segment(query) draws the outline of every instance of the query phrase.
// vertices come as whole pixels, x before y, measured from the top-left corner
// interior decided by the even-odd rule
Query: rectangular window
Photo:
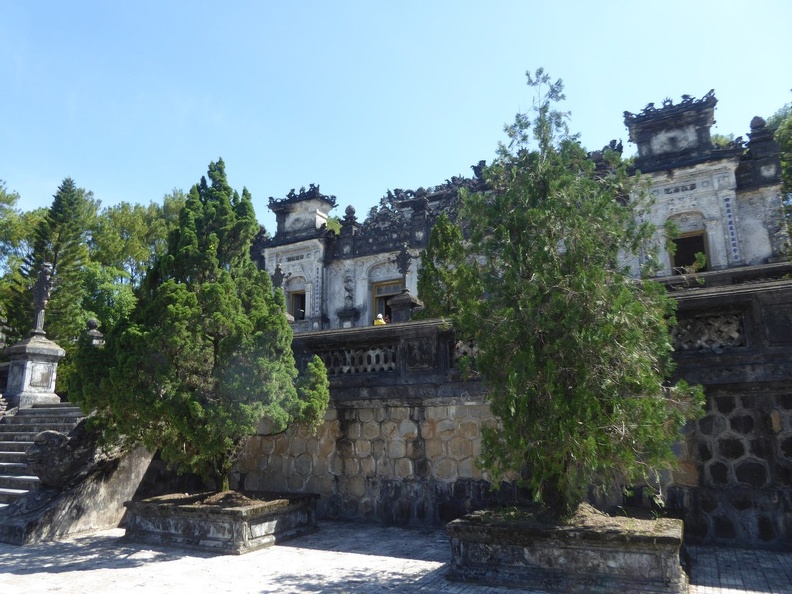
[[[683,274],[692,267],[696,260],[696,253],[703,253],[706,259],[706,263],[704,267],[697,270],[697,272],[706,272],[708,268],[709,260],[707,253],[705,233],[702,231],[695,231],[697,232],[685,233],[672,241],[676,247],[676,252],[671,257],[672,270],[674,274]]]
[[[305,319],[306,299],[306,295],[304,291],[300,291],[298,292],[291,292],[289,296],[289,312],[293,317],[295,321],[300,321]]]
[[[395,280],[373,284],[372,289],[373,304],[374,318],[378,314],[382,314],[385,318],[390,318],[392,314],[388,305],[388,300],[392,297],[401,293],[403,288],[402,280]]]

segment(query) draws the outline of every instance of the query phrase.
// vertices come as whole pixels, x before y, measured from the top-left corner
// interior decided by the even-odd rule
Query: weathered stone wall
[[[249,440],[237,463],[236,485],[254,489],[318,492],[321,496],[318,507],[320,517],[367,519],[399,524],[442,523],[496,502],[513,503],[522,495],[508,482],[497,492],[492,491],[489,477],[478,469],[475,462],[481,451],[481,428],[494,422],[478,381],[463,382],[453,365],[458,352],[465,352],[466,345],[456,345],[452,331],[437,321],[355,329],[351,331],[326,331],[295,336],[295,348],[298,353],[318,353],[326,362],[331,382],[332,401],[323,425],[314,434],[304,428],[295,428],[276,436],[259,435]]]
[[[511,493],[490,494],[488,477],[475,464],[481,452],[481,427],[494,423],[488,407],[480,398],[468,399],[446,399],[409,406],[370,402],[340,404],[329,409],[324,423],[315,434],[303,427],[275,436],[256,436],[249,441],[238,463],[239,480],[249,489],[320,493],[318,512],[321,517],[367,519],[400,524],[445,522],[484,506],[499,496],[508,497]]]
[[[685,510],[686,534],[691,541],[736,545],[754,544],[770,546],[788,546],[792,528],[792,388],[778,385],[773,389],[768,387],[717,388],[708,390],[707,414],[696,422],[696,430],[688,438],[688,458],[684,467],[688,471],[679,475],[678,485],[671,490],[672,504]]]
[[[257,436],[250,439],[238,462],[237,485],[252,489],[319,492],[319,517],[366,519],[399,524],[442,523],[496,503],[516,504],[528,497],[505,481],[498,492],[491,491],[489,477],[474,464],[481,451],[481,427],[493,424],[480,381],[463,382],[453,362],[469,345],[455,342],[452,331],[437,321],[304,334],[294,337],[298,354],[318,353],[325,361],[330,372],[332,404],[317,434],[298,428],[277,436]],[[704,284],[693,282],[677,291],[678,325],[674,335],[678,377],[706,386],[707,414],[687,427],[680,445],[680,468],[666,492],[669,506],[683,512],[690,541],[740,546],[789,547],[792,536],[792,315],[792,281],[782,279],[792,271],[789,263],[700,275]]]
[[[705,285],[678,293],[678,323],[675,335],[679,377],[705,386],[707,398],[706,415],[689,426],[679,472],[675,476],[675,486],[668,491],[670,506],[684,511],[687,538],[691,541],[726,545],[782,548],[792,546],[792,355],[792,280],[758,280],[753,276],[761,272],[770,277],[789,275],[789,263],[769,267],[740,269],[727,273],[702,275]]]

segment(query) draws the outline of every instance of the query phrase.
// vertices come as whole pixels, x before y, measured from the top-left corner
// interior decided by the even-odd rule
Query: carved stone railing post
[[[104,336],[98,329],[98,320],[92,318],[87,321],[87,327],[83,334],[90,341],[92,346],[97,347],[104,346]]]
[[[421,301],[410,293],[408,287],[408,277],[411,266],[411,261],[418,258],[411,255],[408,249],[408,245],[404,243],[401,250],[395,259],[399,271],[402,275],[403,281],[403,289],[401,294],[389,299],[388,304],[391,310],[392,322],[397,323],[410,321],[412,318],[412,310],[423,306]]]

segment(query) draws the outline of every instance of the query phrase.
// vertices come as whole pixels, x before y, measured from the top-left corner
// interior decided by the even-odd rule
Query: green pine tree
[[[325,370],[318,357],[309,363],[305,376],[299,380],[291,347],[292,334],[286,318],[282,294],[273,290],[267,273],[259,271],[251,260],[249,249],[259,229],[247,189],[240,195],[227,184],[223,160],[210,164],[208,176],[193,187],[180,214],[179,226],[170,234],[167,253],[158,259],[143,281],[137,303],[128,321],[118,325],[107,334],[105,348],[98,350],[81,345],[79,361],[79,393],[73,397],[86,410],[96,410],[111,432],[127,435],[162,453],[164,459],[178,468],[195,472],[213,481],[218,490],[226,489],[235,454],[264,418],[273,431],[280,431],[296,420],[316,424],[322,419],[330,395]]]
[[[88,233],[98,208],[98,202],[93,199],[91,193],[77,187],[72,178],[66,178],[60,186],[45,217],[39,220],[33,232],[32,241],[32,251],[11,275],[8,308],[8,318],[16,339],[22,338],[32,328],[35,315],[32,294],[32,289],[44,262],[50,262],[53,267],[53,287],[45,318],[45,330],[49,338],[67,348],[79,335],[85,327],[87,316],[82,307],[85,292],[83,280],[83,267],[88,261]]]

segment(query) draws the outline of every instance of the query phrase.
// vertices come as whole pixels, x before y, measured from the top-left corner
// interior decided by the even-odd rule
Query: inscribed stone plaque
[[[407,342],[407,365],[409,369],[429,369],[435,367],[435,352],[432,341],[425,339],[421,339]]]
[[[44,363],[33,363],[31,370],[31,379],[30,383],[31,387],[44,388],[49,388],[52,380],[52,366]]]

